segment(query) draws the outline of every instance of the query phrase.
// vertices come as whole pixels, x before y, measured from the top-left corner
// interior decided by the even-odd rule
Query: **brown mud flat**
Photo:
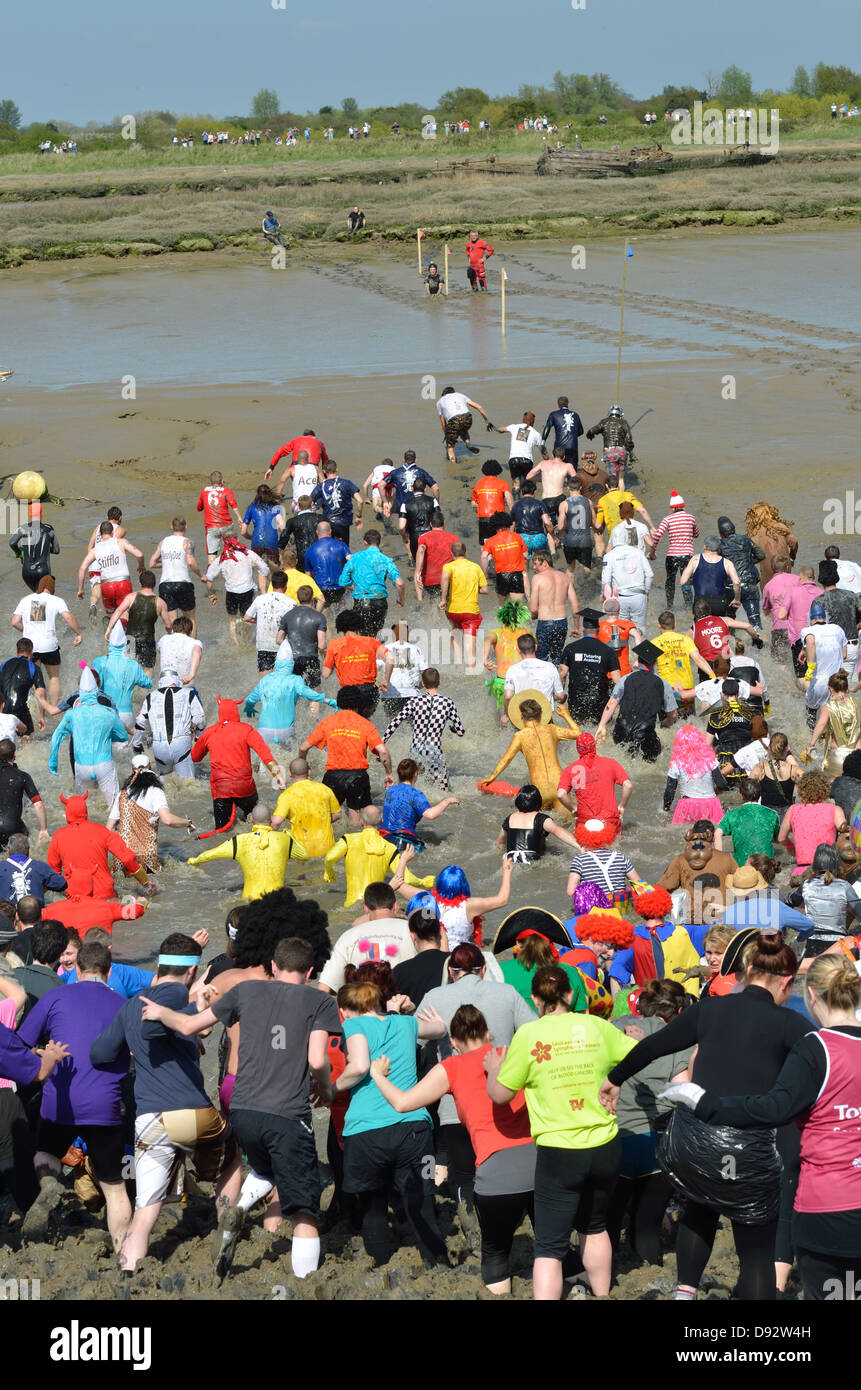
[[[301,1281],[291,1275],[289,1225],[273,1237],[264,1232],[258,1215],[249,1217],[236,1249],[231,1273],[220,1286],[213,1276],[214,1205],[206,1196],[189,1196],[185,1204],[165,1207],[156,1226],[150,1253],[131,1279],[118,1273],[102,1217],[87,1213],[70,1194],[62,1198],[58,1212],[58,1243],[20,1246],[18,1217],[3,1220],[9,1245],[2,1251],[2,1277],[39,1280],[39,1299],[57,1301],[209,1301],[498,1301],[482,1284],[478,1257],[457,1221],[451,1201],[438,1202],[438,1216],[453,1268],[427,1269],[398,1221],[393,1222],[397,1247],[388,1265],[376,1269],[347,1221],[343,1221],[322,1237],[323,1260],[319,1271]],[[637,1265],[628,1251],[623,1248],[610,1301],[669,1301],[675,1290],[675,1261],[671,1249],[665,1249],[663,1267]],[[731,1299],[738,1272],[729,1226],[719,1229],[714,1254],[701,1284],[700,1300],[721,1301]],[[531,1301],[531,1230],[525,1223],[514,1238],[512,1300]],[[590,1303],[592,1297],[577,1284],[566,1287],[566,1299]]]

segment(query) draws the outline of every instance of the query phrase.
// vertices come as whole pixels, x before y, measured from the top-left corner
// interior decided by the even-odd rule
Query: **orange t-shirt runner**
[[[324,718],[306,738],[310,746],[327,749],[326,771],[368,769],[367,751],[372,751],[382,743],[382,736],[374,725],[354,711],[339,710]]]
[[[477,505],[477,514],[479,519],[486,519],[500,512],[505,512],[505,495],[510,490],[508,485],[503,479],[498,477],[488,476],[481,479],[474,487],[471,495],[473,500]]]
[[[629,674],[631,670],[628,643],[631,631],[636,625],[630,621],[617,618],[607,618],[599,623],[598,632],[599,639],[606,644],[610,643],[615,633],[617,633],[622,644],[618,652],[619,662],[619,669],[622,675]]]
[[[525,571],[525,561],[528,551],[525,543],[519,534],[510,530],[503,530],[484,541],[482,549],[492,556],[496,575]]]
[[[341,686],[373,684],[377,677],[377,653],[384,649],[384,644],[373,637],[350,634],[330,640],[323,667],[328,672],[334,668]]]

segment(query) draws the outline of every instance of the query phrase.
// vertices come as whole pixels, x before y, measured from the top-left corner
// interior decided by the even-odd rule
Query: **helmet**
[[[611,418],[620,418],[622,415],[621,407],[617,404],[613,404],[609,409],[608,414]]]

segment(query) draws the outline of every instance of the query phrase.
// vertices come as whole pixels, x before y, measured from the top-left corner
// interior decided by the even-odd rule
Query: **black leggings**
[[[534,1196],[532,1192],[485,1196],[475,1195],[475,1203],[481,1234],[481,1266],[483,1282],[487,1285],[502,1282],[510,1277],[510,1255],[515,1232],[526,1215],[533,1221]]]
[[[661,1225],[668,1202],[673,1192],[672,1184],[662,1171],[632,1179],[620,1177],[611,1201],[607,1224],[614,1250],[620,1246],[622,1225],[626,1225],[629,1244],[637,1256],[647,1264],[662,1265]],[[626,1223],[624,1218],[630,1204]]]
[[[859,1266],[859,1257],[830,1255],[796,1246],[796,1257],[802,1284],[804,1301],[830,1301],[856,1298],[856,1276]]]
[[[408,1221],[423,1259],[431,1267],[445,1260],[446,1248],[436,1223],[433,1190],[428,1191],[420,1176],[398,1175],[395,1179],[395,1187],[402,1199]],[[362,1239],[367,1253],[377,1265],[384,1265],[390,1260],[393,1248],[393,1239],[388,1220],[389,1190],[384,1188],[356,1194],[354,1198]]]
[[[472,1208],[474,1193],[475,1163],[475,1154],[467,1129],[461,1124],[447,1124],[440,1127],[440,1136],[445,1145],[448,1174],[448,1189],[452,1200],[457,1203],[463,1200],[468,1208]]]
[[[737,1298],[744,1301],[768,1301],[776,1298],[775,1249],[778,1222],[776,1218],[768,1223],[757,1225],[744,1225],[736,1221],[731,1222],[739,1267]],[[720,1216],[718,1212],[689,1200],[680,1219],[676,1245],[678,1280],[680,1284],[697,1288],[710,1257]]]
[[[665,556],[665,563],[666,576],[665,585],[665,594],[667,607],[672,608],[674,604],[677,574],[680,577],[690,560],[692,556]]]

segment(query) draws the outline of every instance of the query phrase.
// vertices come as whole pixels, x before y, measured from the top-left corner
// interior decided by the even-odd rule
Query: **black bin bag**
[[[686,1197],[745,1225],[760,1225],[776,1219],[779,1211],[783,1165],[774,1143],[775,1131],[711,1125],[700,1120],[686,1107],[676,1107],[657,1145],[657,1158],[667,1175]]]

